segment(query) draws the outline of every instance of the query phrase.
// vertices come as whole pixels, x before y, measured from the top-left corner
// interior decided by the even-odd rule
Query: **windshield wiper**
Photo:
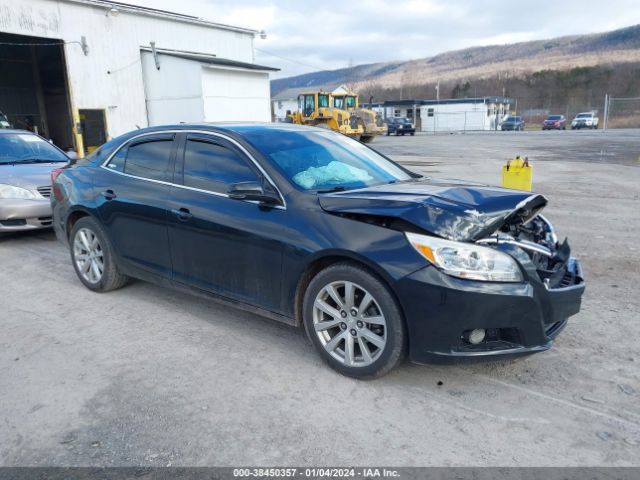
[[[32,164],[30,163],[50,163],[67,162],[64,160],[45,159],[37,158],[29,158],[25,159],[21,159],[13,160],[5,163],[11,164],[26,163]]]
[[[318,190],[315,192],[320,193],[330,193],[335,192],[346,191],[347,189],[343,186],[335,186],[335,187],[328,189]]]

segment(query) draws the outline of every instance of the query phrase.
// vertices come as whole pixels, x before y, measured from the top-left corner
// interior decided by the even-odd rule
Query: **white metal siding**
[[[201,73],[201,63],[165,55],[159,55],[160,70],[157,69],[151,52],[142,51],[142,66],[149,125],[172,124],[182,122],[201,122],[205,120],[202,94]]]
[[[284,121],[287,115],[287,111],[295,112],[298,108],[298,104],[297,100],[283,100],[279,101],[275,100],[273,102],[273,110],[276,121]]]
[[[204,66],[202,73],[202,88],[204,103],[204,120],[208,122],[221,121],[262,121],[267,122],[271,121],[270,106],[270,95],[268,77],[268,73]]]
[[[427,132],[463,131],[476,130],[489,130],[490,124],[487,114],[487,106],[482,103],[452,103],[450,104],[441,104],[425,105],[420,107],[421,125],[421,130]],[[433,109],[433,115],[429,116],[429,109]]]
[[[158,48],[201,52],[214,54],[220,57],[248,63],[253,62],[253,35],[249,32],[240,32],[163,17],[157,17],[129,12],[122,8],[117,18],[107,15],[108,8],[89,5],[63,0],[0,0],[0,31],[4,32],[63,40],[67,42],[78,42],[85,36],[90,51],[86,57],[78,43],[70,43],[64,46],[70,87],[71,102],[74,109],[87,108],[106,109],[108,127],[110,135],[114,136],[147,124],[147,118],[140,50],[140,46],[147,46],[154,40]],[[262,74],[264,88],[268,88],[267,74]]]

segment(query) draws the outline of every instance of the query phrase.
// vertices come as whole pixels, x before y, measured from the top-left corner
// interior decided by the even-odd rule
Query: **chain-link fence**
[[[605,101],[604,128],[640,128],[640,97],[614,97],[606,95]]]

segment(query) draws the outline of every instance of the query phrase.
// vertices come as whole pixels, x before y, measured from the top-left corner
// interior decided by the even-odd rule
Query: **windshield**
[[[579,118],[591,118],[592,116],[592,114],[586,113],[582,113],[584,114],[580,114],[576,117]]]
[[[547,120],[555,121],[557,120],[561,120],[562,117],[558,115],[547,116]]]
[[[411,123],[411,120],[407,118],[398,118],[397,121],[398,123],[409,124]]]
[[[297,131],[253,131],[248,129],[243,132],[250,143],[273,162],[285,175],[290,180],[299,187],[305,190],[330,190],[336,188],[345,190],[409,180],[413,177],[400,167],[357,141],[336,133],[311,130],[307,132]]]
[[[329,106],[329,95],[325,94],[319,94],[318,97],[318,106],[321,108],[328,108]]]
[[[29,133],[0,133],[0,164],[21,163],[56,162],[66,162],[70,160],[59,150],[40,137]]]
[[[355,108],[356,102],[356,100],[354,96],[347,96],[346,99],[346,108],[348,109]]]

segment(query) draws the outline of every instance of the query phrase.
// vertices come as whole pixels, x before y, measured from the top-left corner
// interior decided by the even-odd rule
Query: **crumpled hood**
[[[50,174],[53,169],[60,168],[67,164],[64,162],[53,162],[51,163],[19,164],[6,164],[0,165],[0,184],[8,184],[24,188],[30,190],[34,190],[38,187],[51,185],[51,179]]]
[[[508,223],[518,224],[530,219],[546,205],[547,201],[542,195],[453,180],[440,180],[425,177],[411,181],[319,195],[320,206],[327,212],[358,215],[399,218],[412,224],[425,231],[444,238],[459,241],[474,241],[489,236]]]

